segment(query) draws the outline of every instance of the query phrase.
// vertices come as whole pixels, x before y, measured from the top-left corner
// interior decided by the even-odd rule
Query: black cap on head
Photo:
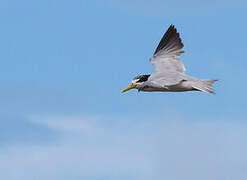
[[[143,82],[147,81],[150,75],[139,75],[141,76],[137,76],[133,79],[136,80],[138,79],[137,83],[142,82]]]

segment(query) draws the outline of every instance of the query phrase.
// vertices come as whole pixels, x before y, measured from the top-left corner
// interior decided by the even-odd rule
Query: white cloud
[[[127,177],[135,179],[168,179],[173,180],[182,179],[199,180],[238,179],[246,179],[247,155],[246,157],[247,145],[246,138],[247,134],[246,129],[247,123],[219,121],[200,122],[192,121],[183,121],[171,119],[165,119],[161,120],[149,119],[137,120],[133,119],[125,120],[111,120],[104,118],[76,117],[36,116],[32,116],[32,122],[39,123],[62,133],[64,133],[61,140],[51,146],[51,144],[36,146],[27,145],[23,146],[9,146],[0,150],[0,165],[1,177],[8,180],[55,179],[67,179],[111,177],[115,179],[124,179]]]
[[[93,117],[87,118],[89,117],[73,116],[68,117],[64,116],[39,116],[35,115],[37,116],[30,116],[30,119],[32,123],[43,125],[49,128],[54,130],[66,132],[71,133],[81,133],[89,135],[90,134],[94,132],[96,127],[95,126],[96,121],[99,120],[99,117]]]

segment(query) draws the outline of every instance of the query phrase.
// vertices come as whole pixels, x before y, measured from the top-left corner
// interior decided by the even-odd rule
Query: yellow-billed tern
[[[151,92],[155,91],[170,92],[195,91],[201,91],[210,93],[214,93],[213,88],[213,83],[218,80],[213,79],[207,80],[201,80],[185,75],[185,68],[183,64],[178,57],[185,52],[182,50],[183,46],[184,46],[174,25],[171,25],[162,38],[158,46],[155,51],[154,55],[150,58],[150,62],[151,62],[155,70],[153,74],[142,75],[138,76],[133,79],[131,84],[125,89],[121,92],[125,92],[134,88],[139,90],[137,91],[144,91]]]

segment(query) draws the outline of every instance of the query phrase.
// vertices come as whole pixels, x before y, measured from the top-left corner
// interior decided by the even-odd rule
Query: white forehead
[[[140,79],[133,79],[132,82],[133,84],[138,83],[136,82]]]
[[[136,83],[139,79],[134,79],[133,78],[132,83]]]

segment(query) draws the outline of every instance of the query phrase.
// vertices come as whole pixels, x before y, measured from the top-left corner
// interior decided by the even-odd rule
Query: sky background
[[[247,63],[246,58],[247,2],[243,0],[216,0],[200,1],[156,0],[152,1],[138,0],[37,0],[1,0],[0,5],[0,93],[0,178],[7,180],[77,180],[81,179],[92,180],[164,180],[209,180],[247,180],[247,153],[246,91]],[[186,53],[181,56],[189,75],[203,79],[212,78],[220,79],[215,85],[216,95],[197,92],[175,93],[150,93],[131,91],[121,95],[121,90],[127,86],[133,77],[141,74],[152,73],[153,69],[148,60],[153,53],[160,39],[170,24],[175,24],[183,40]]]

